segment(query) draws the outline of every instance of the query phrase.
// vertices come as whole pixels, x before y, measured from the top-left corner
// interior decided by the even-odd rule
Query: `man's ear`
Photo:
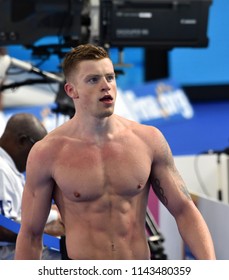
[[[65,83],[64,87],[65,91],[70,98],[75,99],[79,98],[78,93],[75,87],[71,82],[66,82],[68,83]]]
[[[27,146],[29,142],[28,141],[28,136],[27,136],[23,134],[22,135],[18,135],[17,140],[17,145],[18,145],[22,146],[20,147]]]

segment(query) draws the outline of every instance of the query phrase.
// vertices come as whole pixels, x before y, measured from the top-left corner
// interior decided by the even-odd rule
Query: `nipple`
[[[74,196],[78,198],[80,197],[80,193],[76,192],[74,192]]]

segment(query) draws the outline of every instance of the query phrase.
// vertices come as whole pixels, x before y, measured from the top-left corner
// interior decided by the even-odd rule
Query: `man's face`
[[[115,75],[113,65],[109,58],[104,58],[106,59],[96,60],[97,61],[92,60],[84,61],[79,64],[77,70],[73,75],[74,83],[74,88],[76,95],[77,93],[76,104],[77,108],[76,109],[77,113],[89,114],[94,117],[99,118],[103,118],[109,116],[113,114],[116,96],[117,92]]]

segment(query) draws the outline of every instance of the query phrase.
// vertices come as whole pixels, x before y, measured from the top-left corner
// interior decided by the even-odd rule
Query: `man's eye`
[[[98,80],[98,78],[96,77],[91,78],[89,79],[89,83],[92,83],[93,84],[97,82]]]
[[[115,76],[114,78],[114,75],[110,75],[108,76],[107,77],[107,81],[109,81],[109,82],[114,80]]]

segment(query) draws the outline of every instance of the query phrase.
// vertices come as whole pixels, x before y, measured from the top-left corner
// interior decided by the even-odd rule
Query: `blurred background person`
[[[19,113],[10,117],[5,127],[5,129],[0,139],[0,214],[1,214],[10,219],[20,222],[21,216],[21,204],[22,194],[26,178],[25,175],[26,164],[28,155],[33,145],[47,135],[47,129],[43,125],[33,114],[23,113]],[[4,227],[0,226],[0,259],[13,259],[14,257],[15,246],[17,235]],[[58,210],[54,204],[48,218],[45,230],[45,233],[57,236],[63,235],[64,231]],[[61,254],[57,251],[47,249],[49,248],[44,248],[43,253],[43,259],[61,259]]]

